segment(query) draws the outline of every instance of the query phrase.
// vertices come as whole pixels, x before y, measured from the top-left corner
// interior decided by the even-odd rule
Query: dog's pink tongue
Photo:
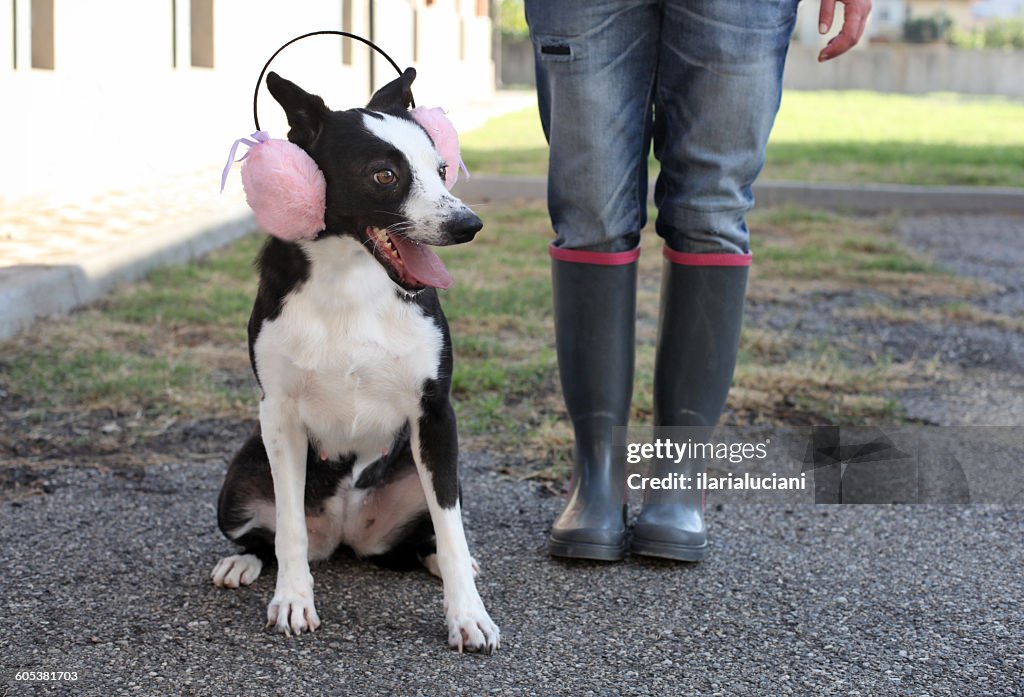
[[[391,241],[397,249],[409,275],[422,284],[437,288],[446,289],[452,286],[453,281],[444,264],[429,246],[415,243],[407,240],[397,235],[390,236]]]

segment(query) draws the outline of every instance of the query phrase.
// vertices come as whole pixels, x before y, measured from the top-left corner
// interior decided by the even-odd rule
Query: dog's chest
[[[343,238],[317,241],[306,249],[311,261],[310,279],[287,297],[280,316],[263,324],[254,348],[263,391],[281,395],[295,407],[315,445],[330,457],[355,452],[358,462],[376,458],[406,421],[418,417],[424,382],[437,377],[443,340],[439,325],[416,305],[397,296],[395,287],[373,259],[351,239]]]

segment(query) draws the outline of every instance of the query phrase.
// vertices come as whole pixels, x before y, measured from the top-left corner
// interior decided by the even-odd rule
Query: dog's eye
[[[378,171],[373,174],[373,178],[376,183],[387,186],[393,184],[397,181],[397,175],[392,170],[386,169]]]
[[[447,168],[447,164],[444,164],[439,167],[438,172],[441,179],[444,180],[446,179]]]

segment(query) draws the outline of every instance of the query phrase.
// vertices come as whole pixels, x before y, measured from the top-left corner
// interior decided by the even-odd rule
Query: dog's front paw
[[[304,584],[279,582],[275,594],[267,609],[267,628],[272,627],[277,631],[289,636],[293,634],[298,635],[307,630],[314,631],[320,626],[320,621],[314,605],[314,598],[311,582]]]
[[[462,605],[450,603],[446,611],[446,617],[449,637],[448,638],[449,645],[459,651],[480,652],[491,654],[500,647],[500,631],[488,614],[481,601],[478,598],[475,602]]]
[[[252,553],[225,557],[216,565],[211,575],[214,585],[224,588],[235,588],[253,583],[259,576],[262,569],[262,561]]]

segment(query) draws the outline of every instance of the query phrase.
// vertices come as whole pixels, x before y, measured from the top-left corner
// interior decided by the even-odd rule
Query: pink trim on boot
[[[721,267],[750,266],[752,262],[752,257],[751,253],[743,254],[732,254],[720,253],[702,254],[684,253],[676,251],[664,246],[662,255],[672,263],[689,266],[717,266]]]
[[[598,252],[568,249],[557,247],[552,242],[549,246],[549,254],[551,258],[558,261],[609,266],[627,265],[636,261],[640,255],[640,245],[631,250],[620,252]]]

